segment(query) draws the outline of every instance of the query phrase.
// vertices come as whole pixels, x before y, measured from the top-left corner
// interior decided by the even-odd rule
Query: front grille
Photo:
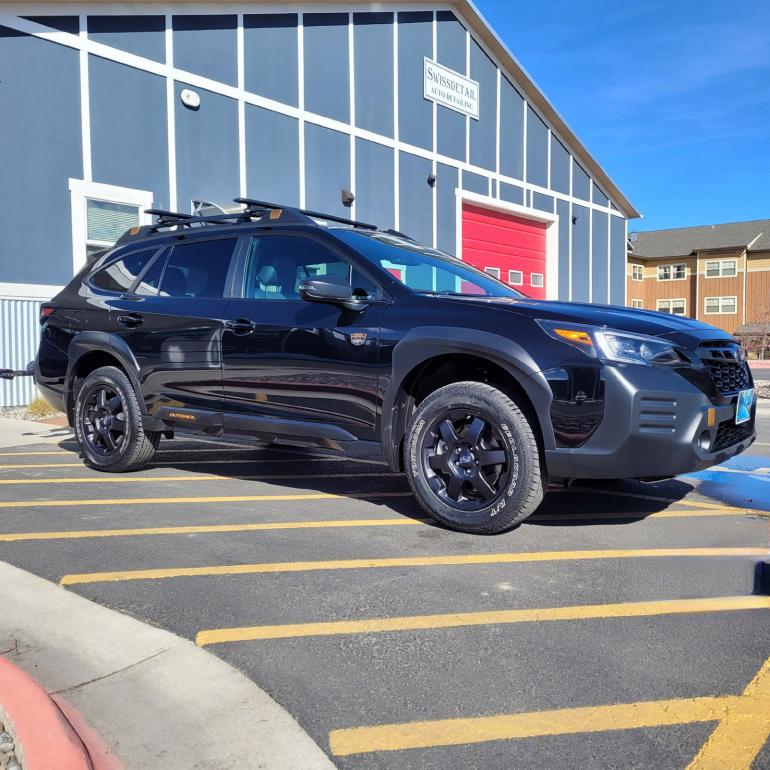
[[[731,421],[724,422],[719,425],[715,439],[711,449],[712,453],[725,449],[741,442],[749,438],[753,432],[753,420],[737,425]]]
[[[719,391],[723,394],[728,395],[750,387],[750,377],[748,365],[745,363],[731,362],[723,360],[704,360],[704,363],[711,377]]]

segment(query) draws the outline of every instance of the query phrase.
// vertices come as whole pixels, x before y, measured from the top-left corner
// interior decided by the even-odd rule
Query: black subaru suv
[[[183,431],[214,437],[239,437],[262,443],[321,447],[351,454],[381,453],[392,470],[404,470],[416,498],[429,515],[455,530],[495,534],[519,523],[539,507],[549,480],[584,478],[660,478],[708,467],[746,449],[754,440],[755,402],[750,371],[736,339],[711,326],[682,317],[609,306],[534,300],[457,259],[421,245],[401,233],[327,215],[245,199],[235,199],[244,207],[235,214],[204,217],[152,210],[157,223],[127,231],[116,246],[78,274],[56,298],[42,308],[42,338],[35,366],[36,383],[49,402],[67,413],[88,466],[110,472],[136,470],[150,461],[161,439]]]

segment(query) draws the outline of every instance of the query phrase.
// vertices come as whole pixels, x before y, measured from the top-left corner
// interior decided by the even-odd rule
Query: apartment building
[[[766,323],[770,309],[770,219],[664,230],[630,233],[628,244],[627,285],[627,306],[688,316],[717,326],[732,334],[749,331],[741,327]]]

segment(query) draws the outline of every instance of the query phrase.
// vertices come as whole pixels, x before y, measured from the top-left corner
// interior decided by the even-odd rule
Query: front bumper
[[[586,443],[577,448],[559,448],[546,451],[546,464],[551,478],[619,479],[624,478],[664,478],[699,470],[718,464],[748,448],[756,438],[754,429],[756,401],[753,406],[751,418],[743,430],[734,430],[736,397],[721,405],[715,405],[704,393],[674,371],[660,367],[628,365],[605,367],[605,413],[601,424]],[[715,409],[715,419],[712,428],[708,424],[708,409]],[[719,433],[719,440],[730,445],[712,451]],[[704,449],[700,443],[705,431],[709,436],[708,448]]]

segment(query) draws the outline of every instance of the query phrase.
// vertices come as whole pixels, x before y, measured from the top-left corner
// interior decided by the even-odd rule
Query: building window
[[[643,304],[643,300],[639,299],[633,299],[632,302],[632,307],[636,309],[643,309],[644,305]]]
[[[492,267],[485,267],[484,270],[486,273],[499,280],[501,273],[500,268]]]
[[[632,264],[632,279],[635,281],[643,281],[644,275],[644,270],[642,265],[638,264]]]
[[[519,286],[523,285],[523,272],[518,270],[509,270],[509,276],[508,281],[510,285]]]
[[[678,315],[686,315],[686,299],[663,299],[656,301],[656,310],[659,312]]]
[[[737,314],[737,297],[731,296],[729,297],[705,297],[705,314]]]
[[[544,278],[543,274],[537,273],[531,273],[530,279],[530,283],[533,288],[542,288],[544,285]]]
[[[145,209],[152,207],[152,192],[132,189],[74,179],[69,179],[69,185],[71,200],[73,247],[73,269],[75,273],[104,250],[110,248],[128,228],[151,223],[151,216],[145,213]]]
[[[658,281],[678,280],[682,280],[686,278],[686,264],[680,263],[681,264],[663,265],[658,266]]]
[[[734,277],[737,273],[737,260],[715,260],[713,261],[706,261],[705,277]]]

